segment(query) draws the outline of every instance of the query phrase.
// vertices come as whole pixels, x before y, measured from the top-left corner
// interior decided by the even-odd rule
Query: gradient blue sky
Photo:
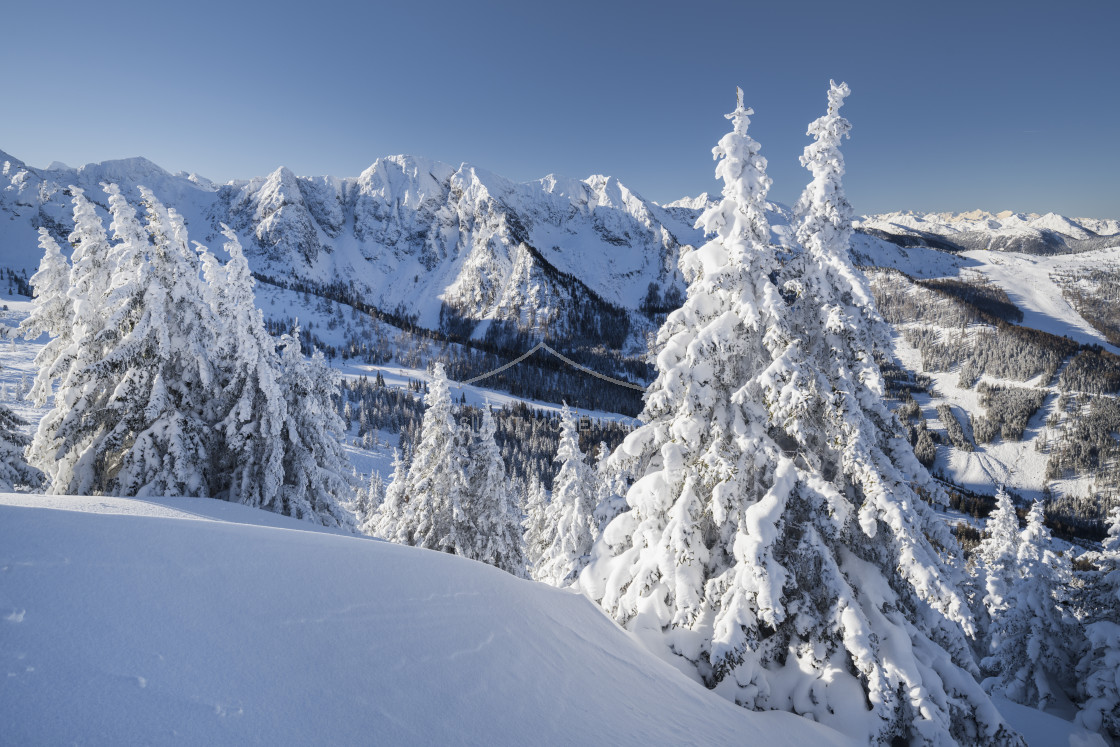
[[[1120,4],[1114,0],[1051,2],[680,2],[288,2],[66,2],[4,2],[2,44],[5,60],[0,148],[38,167],[57,159],[73,165],[140,154],[173,171],[193,171],[219,181],[265,174],[284,164],[300,174],[355,176],[379,156],[406,152],[456,164],[466,161],[519,181],[556,173],[576,177],[610,173],[649,199],[664,201],[717,189],[709,150],[729,126],[722,115],[733,107],[736,84],[756,111],[751,130],[769,160],[773,199],[792,203],[809,177],[798,163],[807,123],[824,112],[828,79],[846,80],[854,91],[845,109],[854,129],[846,148],[849,196],[858,212],[1004,210],[1120,218]]]

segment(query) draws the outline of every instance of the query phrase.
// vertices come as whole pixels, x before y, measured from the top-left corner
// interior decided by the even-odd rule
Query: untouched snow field
[[[705,690],[650,654],[581,596],[515,578],[488,566],[442,554],[331,532],[269,513],[208,499],[139,500],[101,497],[81,498],[0,494],[0,739],[6,744],[246,744],[672,744],[846,745],[842,735],[787,713],[750,713]]]

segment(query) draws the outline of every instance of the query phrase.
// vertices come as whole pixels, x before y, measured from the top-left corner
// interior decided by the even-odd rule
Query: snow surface
[[[1102,334],[1080,316],[1063,296],[1061,288],[1053,279],[1054,274],[1070,274],[1093,268],[1120,265],[1120,247],[1070,255],[1039,256],[1008,252],[995,253],[981,250],[963,253],[965,257],[976,262],[973,268],[1005,291],[1013,303],[1023,311],[1024,315],[1021,325],[1068,337],[1082,344],[1098,344],[1111,352],[1120,354],[1120,348],[1110,344]]]
[[[841,734],[786,713],[750,713],[709,692],[654,657],[582,596],[520,579],[462,558],[327,531],[265,512],[208,499],[64,498],[5,494],[0,497],[0,715],[4,743],[239,743],[667,744],[764,743],[768,745],[848,744]]]

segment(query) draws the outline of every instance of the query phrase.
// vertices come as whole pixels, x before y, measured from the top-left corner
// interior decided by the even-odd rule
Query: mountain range
[[[44,225],[64,245],[71,226],[69,187],[77,186],[104,208],[103,182],[117,183],[129,198],[138,201],[140,184],[185,216],[192,238],[219,252],[221,223],[237,230],[255,272],[273,278],[298,278],[304,285],[321,286],[342,283],[367,304],[433,329],[450,327],[479,336],[496,320],[538,336],[560,339],[627,320],[627,347],[640,347],[650,327],[647,311],[672,309],[686,287],[676,265],[682,246],[698,246],[704,238],[693,224],[711,200],[706,194],[663,205],[645,199],[613,177],[595,175],[579,181],[553,175],[519,184],[468,164],[455,166],[412,156],[381,157],[357,177],[302,177],[283,167],[266,176],[219,185],[195,174],[171,174],[143,157],[72,167],[57,163],[40,170],[0,151],[0,266],[32,273],[39,260],[35,230]],[[883,243],[958,251],[981,248],[1047,254],[1120,245],[1120,221],[974,212],[959,215],[899,213],[863,217],[857,224],[856,254],[882,255]],[[771,218],[776,242],[786,243],[789,209],[775,203]]]

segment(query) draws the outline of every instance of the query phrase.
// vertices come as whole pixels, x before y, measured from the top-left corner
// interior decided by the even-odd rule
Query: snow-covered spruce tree
[[[356,513],[360,525],[364,525],[380,508],[385,499],[386,488],[380,472],[372,471],[366,489],[359,491],[358,509]]]
[[[70,349],[74,332],[74,316],[73,303],[69,295],[71,266],[54,239],[45,228],[39,228],[39,245],[44,252],[38,271],[29,279],[35,296],[30,314],[20,324],[19,331],[26,339],[35,339],[45,334],[52,337],[34,358],[38,371],[28,397],[39,406],[43,406],[51,395],[53,383],[67,366],[72,355]]]
[[[702,682],[745,707],[798,712],[872,743],[907,740],[917,744],[1018,742],[969,671],[970,651],[960,624],[970,624],[966,606],[955,587],[957,577],[926,538],[953,542],[908,482],[919,469],[881,400],[881,378],[869,363],[872,338],[856,299],[823,284],[817,307],[840,306],[824,316],[790,310],[772,279],[778,269],[765,214],[768,178],[740,96],[731,131],[714,149],[724,199],[703,213],[697,224],[715,236],[704,246],[681,257],[681,269],[690,283],[684,307],[670,314],[659,334],[658,376],[647,395],[642,425],[619,447],[643,466],[626,497],[631,509],[608,524],[580,586],[620,622],[648,642],[690,662]],[[800,223],[834,227],[816,240],[819,253],[845,253],[848,215],[837,203],[808,198]],[[821,182],[839,179],[843,167],[827,172],[817,166],[841,155],[809,149],[807,159],[815,178],[808,191],[828,191]],[[814,130],[821,145],[840,127],[831,112]],[[824,345],[831,356],[822,362],[813,351]]]
[[[284,481],[284,440],[281,432],[287,419],[287,403],[278,381],[281,369],[275,343],[265,329],[262,311],[256,307],[253,290],[255,283],[235,232],[222,225],[230,260],[223,267],[209,251],[201,252],[210,306],[217,333],[210,355],[216,369],[216,383],[210,396],[209,417],[215,423],[220,445],[216,448],[210,471],[210,495],[246,505],[282,512],[281,486]]]
[[[472,442],[469,454],[470,467],[467,504],[465,508],[469,530],[463,532],[469,539],[470,550],[468,557],[492,565],[517,576],[525,576],[525,561],[523,549],[523,535],[520,525],[520,512],[509,485],[505,465],[495,439],[496,427],[490,408],[484,408],[479,430]]]
[[[143,190],[148,219],[147,232],[115,185],[107,185],[115,242],[108,257],[112,270],[106,293],[97,280],[86,287],[73,283],[76,322],[79,330],[74,359],[56,394],[54,415],[44,419],[58,427],[53,434],[58,444],[52,489],[55,493],[133,495],[207,495],[205,474],[209,431],[203,411],[213,377],[207,353],[211,345],[214,326],[202,297],[196,256],[189,246],[181,217],[161,205],[150,192]],[[83,307],[96,305],[104,301],[103,315]],[[101,321],[100,330],[89,325]]]
[[[1003,694],[1013,701],[1042,709],[1067,690],[1070,683],[1064,681],[1073,668],[1070,642],[1074,628],[1059,606],[1056,591],[1069,575],[1068,559],[1053,552],[1050,531],[1043,525],[1044,514],[1042,502],[1035,502],[1028,516],[1027,525],[1021,534],[1017,557],[1018,579],[1009,592],[1006,607],[992,615],[991,654],[982,661],[983,670],[992,675],[983,683],[989,690]]]
[[[612,455],[605,442],[599,443],[595,468],[596,492],[595,500],[596,504],[595,517],[598,529],[604,527],[620,513],[626,510],[625,496],[628,488],[626,467],[617,460],[612,460]]]
[[[546,510],[545,522],[555,530],[551,542],[546,548],[533,576],[536,580],[562,587],[570,586],[587,563],[592,546],[598,535],[598,523],[595,516],[597,486],[593,471],[579,447],[579,434],[576,414],[565,404],[561,413],[561,431],[555,461],[562,466],[554,479],[551,499]]]
[[[525,557],[531,578],[537,579],[547,549],[551,546],[555,533],[555,527],[548,523],[548,498],[545,488],[537,476],[533,474],[526,486],[525,504],[523,521]]]
[[[1090,583],[1092,602],[1089,615],[1084,622],[1088,647],[1077,668],[1080,709],[1076,721],[1082,726],[1109,736],[1116,743],[1120,743],[1120,505],[1110,512],[1110,528],[1097,561],[1098,569]]]
[[[1019,581],[1018,558],[1020,543],[1020,532],[1017,513],[1008,493],[1001,484],[996,494],[996,506],[987,519],[984,535],[976,551],[977,562],[975,570],[983,579],[984,588],[982,604],[983,613],[979,615],[986,632],[981,638],[983,642],[983,651],[988,652],[991,620],[1001,618],[1009,607],[1009,595]]]
[[[420,442],[416,446],[409,469],[403,501],[399,512],[391,521],[395,526],[390,540],[458,555],[470,556],[471,541],[467,518],[469,456],[467,452],[467,439],[455,421],[446,374],[442,364],[436,363],[426,398],[427,407],[422,421]],[[386,516],[397,507],[391,505],[386,497]]]
[[[316,350],[310,359],[303,358],[298,328],[281,338],[281,367],[279,386],[285,400],[286,419],[281,429],[283,449],[283,480],[280,490],[280,503],[272,507],[277,512],[323,525],[354,528],[354,516],[345,506],[352,498],[350,467],[339,439],[343,433],[341,420],[332,400],[338,394],[340,374],[328,366],[322,354]]]
[[[42,417],[28,452],[28,460],[47,474],[52,487],[60,482],[59,473],[69,474],[70,460],[57,458],[59,450],[63,445],[58,436],[59,428],[70,411],[69,397],[77,398],[82,388],[72,385],[72,378],[84,367],[100,360],[101,342],[94,337],[102,331],[112,271],[111,249],[105,227],[81,188],[71,187],[75,228],[68,238],[72,246],[72,264],[65,294],[68,311],[56,308],[57,316],[45,312],[39,317],[43,324],[35,323],[24,331],[28,336],[44,331],[59,338],[58,344],[50,343],[35,361],[40,365],[32,391],[32,399],[39,406],[46,404],[55,381],[67,395],[55,400],[53,408]],[[72,453],[80,453],[96,433],[88,432],[81,436],[82,444],[71,444],[66,447]],[[45,328],[58,322],[61,326],[55,330]]]
[[[368,535],[379,537],[402,544],[411,544],[411,535],[408,530],[412,522],[405,516],[410,507],[407,500],[407,480],[408,470],[399,450],[394,448],[392,465],[393,469],[389,484],[385,487],[383,499],[360,526],[360,531]],[[398,528],[402,528],[403,532],[398,535]]]

